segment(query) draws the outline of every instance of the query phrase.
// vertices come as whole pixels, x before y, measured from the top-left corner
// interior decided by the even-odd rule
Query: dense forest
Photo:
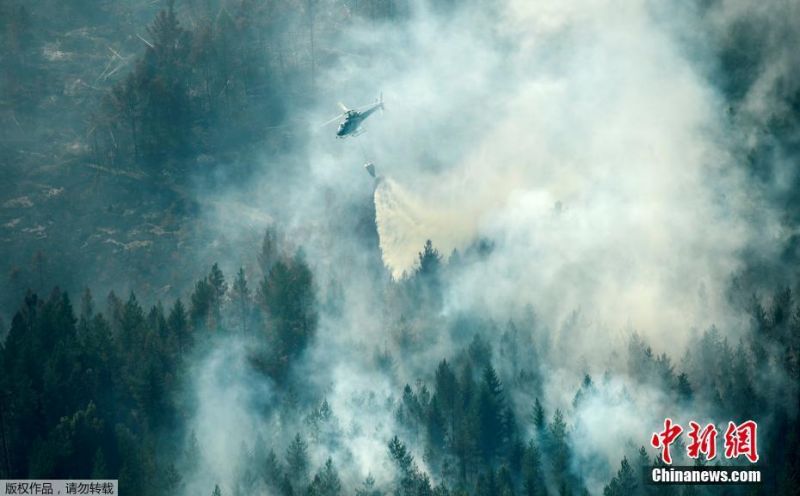
[[[800,73],[791,52],[800,14],[788,1],[770,9],[753,2],[699,1],[670,13],[648,1],[618,18],[648,28],[642,48],[628,39],[611,6],[537,8],[519,2],[360,0],[192,0],[156,2],[0,1],[0,162],[5,178],[0,189],[0,478],[118,478],[122,495],[506,495],[795,494],[800,483],[800,307],[798,278]],[[664,464],[648,441],[666,417],[718,425],[756,419],[763,483],[755,486],[657,486],[646,484],[643,468]],[[333,129],[318,130],[340,99],[367,101],[387,87],[387,118],[371,117],[367,135],[331,144]],[[514,117],[492,129],[485,116],[528,114],[530,92],[577,106],[553,114],[543,105],[544,126]],[[640,54],[663,56],[680,92],[638,87],[651,73],[634,63]],[[557,172],[502,164],[525,143],[547,150]],[[462,176],[489,169],[516,183],[508,189],[495,175],[477,176],[512,199],[502,205]],[[691,460],[682,441],[672,446],[676,465],[743,465],[743,460]],[[683,133],[688,121],[686,155],[670,156],[654,136]],[[652,230],[639,225],[664,197],[672,216]],[[454,203],[434,208],[410,194],[412,189],[441,193]],[[575,194],[574,171],[613,196]],[[715,163],[698,178],[680,163],[696,159]],[[374,183],[358,163],[386,158]],[[609,153],[600,127],[619,140],[626,154]],[[598,158],[594,168],[575,167],[587,158],[570,150],[586,147]],[[446,188],[432,172],[449,175],[470,201]],[[610,101],[613,112],[589,119],[597,99]],[[622,242],[598,248],[591,239],[614,236],[617,221]],[[550,188],[560,194],[519,198],[519,191]],[[556,90],[537,73],[571,82]],[[542,216],[518,219],[518,211],[540,209]],[[592,48],[607,45],[614,56],[598,57]],[[700,107],[712,116],[683,119]],[[605,71],[638,77],[604,79]],[[439,86],[426,90],[431,73]]]
[[[585,494],[584,472],[598,467],[575,467],[571,462],[582,421],[571,416],[584,402],[613,401],[614,390],[610,371],[596,378],[588,373],[574,386],[571,409],[548,411],[541,400],[544,373],[554,360],[554,350],[532,312],[523,319],[500,324],[464,314],[441,329],[464,344],[405,386],[396,364],[437,338],[410,330],[426,324],[437,311],[438,288],[448,269],[430,243],[419,255],[419,268],[400,285],[388,281],[387,297],[404,302],[386,319],[395,326],[385,347],[369,350],[375,373],[397,387],[386,399],[367,391],[350,399],[358,413],[352,425],[344,425],[322,391],[312,389],[298,361],[315,337],[319,310],[336,311],[336,300],[318,301],[312,274],[302,256],[278,250],[269,232],[258,256],[263,274],[254,286],[242,269],[229,282],[216,264],[198,282],[186,301],[143,308],[133,293],[123,299],[112,293],[98,306],[87,289],[74,306],[68,294],[56,288],[45,299],[29,292],[12,322],[2,356],[4,474],[44,478],[117,477],[126,494],[197,494],[196,473],[208,462],[194,432],[185,428],[197,405],[182,394],[201,349],[231,338],[246,344],[246,367],[275,386],[273,402],[258,405],[258,418],[281,427],[272,440],[256,434],[251,444],[242,444],[231,487],[209,486],[208,494],[441,494]],[[620,369],[630,381],[660,390],[672,404],[683,407],[701,401],[734,418],[770,419],[767,434],[760,439],[760,454],[771,469],[757,492],[791,494],[798,478],[798,430],[796,421],[800,308],[788,288],[771,296],[768,303],[752,301],[753,328],[748,337],[732,344],[715,327],[703,332],[679,360],[653,350],[636,333],[630,336]],[[391,477],[378,483],[372,473],[353,474],[354,452],[347,441],[366,421],[359,418],[384,414],[391,416],[395,430],[384,441]],[[645,446],[632,446],[616,467],[601,467],[614,473],[602,494],[716,494],[711,486],[675,488],[646,485],[640,468],[661,463]],[[724,494],[751,494],[751,487],[741,486]],[[364,476],[360,485],[353,485],[353,475]]]

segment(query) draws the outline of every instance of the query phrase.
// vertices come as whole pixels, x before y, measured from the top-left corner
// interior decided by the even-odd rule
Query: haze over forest
[[[793,494],[800,483],[798,412],[800,212],[800,4],[789,0],[598,1],[456,0],[240,0],[112,1],[0,0],[0,365],[0,478],[119,478],[122,495],[508,495]],[[641,467],[661,464],[648,440],[668,416],[681,424],[757,420],[762,486],[649,486],[643,482]],[[381,96],[387,111],[370,116],[358,137],[335,140],[337,101],[358,108]],[[678,466],[696,463],[677,444],[672,452]],[[708,464],[745,464],[719,456]],[[377,178],[364,172],[365,162],[375,163]]]

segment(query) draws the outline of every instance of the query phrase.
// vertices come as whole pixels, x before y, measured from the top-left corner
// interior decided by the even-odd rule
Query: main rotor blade
[[[323,127],[328,125],[341,118],[345,114],[340,114],[320,125],[320,127]]]

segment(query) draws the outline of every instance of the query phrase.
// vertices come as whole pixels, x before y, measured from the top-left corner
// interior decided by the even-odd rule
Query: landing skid
[[[350,138],[354,138],[363,134],[367,131],[365,130],[358,130],[351,133],[349,133],[342,136],[336,136],[336,139],[344,139],[350,137]]]

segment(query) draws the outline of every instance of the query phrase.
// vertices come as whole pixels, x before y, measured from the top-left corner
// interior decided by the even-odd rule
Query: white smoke
[[[420,131],[455,125],[437,147],[427,148],[424,136],[414,145],[416,126],[403,120],[399,138],[419,162],[389,170],[375,197],[384,259],[396,275],[411,268],[422,242],[430,237],[445,255],[483,235],[498,243],[493,257],[461,274],[452,286],[448,301],[452,310],[483,304],[500,315],[510,306],[533,302],[539,311],[558,322],[579,306],[594,319],[615,330],[631,324],[659,346],[681,346],[691,326],[734,325],[724,294],[731,274],[741,267],[741,252],[759,237],[782,235],[746,187],[736,163],[736,141],[720,98],[680,36],[645,2],[619,3],[509,2],[504,9],[507,43],[498,43],[472,16],[437,28],[445,33],[435,40],[420,36],[429,46],[410,45],[426,58],[386,78],[404,81],[405,100],[413,100],[418,85],[436,87],[454,71],[452,60],[459,62],[458,71],[471,83],[464,89],[459,82],[442,95],[451,114],[432,109]],[[687,13],[673,12],[686,31],[697,27]],[[481,106],[482,112],[459,108],[451,102]],[[377,147],[388,154],[397,153],[393,144]],[[460,55],[466,48],[479,56],[465,60]],[[454,30],[462,43],[448,45]]]
[[[367,192],[371,183],[360,164],[374,160],[382,177],[373,194],[382,259],[397,279],[412,269],[427,238],[446,256],[484,236],[495,243],[492,255],[453,274],[446,284],[444,316],[481,313],[500,322],[530,303],[558,346],[558,358],[527,366],[548,366],[563,359],[563,368],[547,373],[543,400],[549,409],[568,408],[584,370],[597,375],[609,367],[614,373],[604,394],[591,397],[572,414],[585,448],[575,454],[581,463],[602,452],[609,464],[588,476],[592,490],[598,490],[632,437],[645,439],[652,423],[670,407],[662,394],[644,387],[635,388],[614,363],[625,333],[636,329],[658,352],[681,353],[695,331],[714,324],[734,338],[744,320],[725,298],[731,275],[742,267],[744,250],[774,250],[785,235],[753,186],[746,184],[740,166],[744,123],[733,122],[707,68],[704,24],[694,12],[647,2],[578,2],[509,0],[489,10],[475,2],[444,20],[419,6],[409,21],[382,25],[358,24],[336,39],[342,53],[324,79],[330,88],[331,106],[319,109],[312,121],[323,122],[339,99],[355,107],[383,89],[388,112],[368,118],[363,136],[341,141],[333,139],[331,130],[313,133],[309,146],[310,174],[304,183],[282,189],[279,181],[253,195],[266,211],[283,210],[272,216],[291,228],[313,264],[317,281],[340,280],[345,300],[343,316],[323,315],[316,342],[302,365],[316,388],[324,391],[347,434],[338,458],[350,462],[349,481],[375,471],[387,481],[385,442],[395,426],[385,402],[398,388],[375,370],[371,352],[389,340],[383,296],[369,276],[360,273],[362,241],[341,230],[342,204]],[[424,353],[427,366],[458,352],[447,336],[440,336]],[[414,382],[416,366],[401,363],[401,381]],[[356,399],[370,394],[384,405],[366,409]],[[559,336],[573,314],[578,322],[569,336]],[[213,408],[198,415],[198,423],[214,417]],[[619,419],[614,429],[607,428],[603,416]],[[317,464],[328,447],[314,451]],[[223,442],[217,455],[229,454]]]
[[[414,269],[418,252],[428,239],[437,239],[437,249],[446,255],[456,248],[462,248],[474,239],[477,230],[476,219],[462,214],[443,202],[424,204],[428,195],[418,196],[406,190],[391,178],[379,181],[374,194],[377,225],[383,261],[392,272],[394,278],[399,279]]]

